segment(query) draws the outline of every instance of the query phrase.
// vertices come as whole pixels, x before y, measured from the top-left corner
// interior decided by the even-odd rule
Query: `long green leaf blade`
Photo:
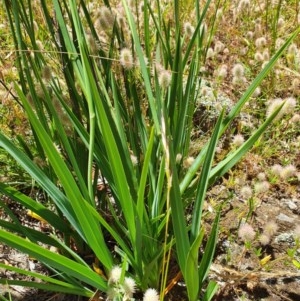
[[[224,113],[224,109],[218,119],[207,150],[199,181],[198,186],[194,209],[193,212],[191,230],[191,235],[190,240],[192,244],[194,240],[199,234],[202,217],[202,208],[209,182],[209,176],[214,156],[216,147],[218,140],[220,130],[222,123]]]
[[[52,267],[63,272],[99,289],[104,291],[107,289],[107,285],[105,281],[99,275],[89,268],[78,263],[59,254],[50,251],[24,239],[0,229],[0,238],[3,243],[5,243],[11,247],[15,248],[22,252],[23,252]]]
[[[110,269],[112,265],[112,259],[111,254],[104,240],[99,224],[87,208],[87,202],[83,197],[71,172],[53,144],[51,139],[39,122],[24,95],[16,85],[16,88],[18,94],[23,103],[31,123],[35,130],[36,134],[37,134],[52,167],[57,175],[73,209],[74,216],[71,222],[73,222],[73,226],[79,230],[83,237],[101,260],[106,268]],[[70,211],[62,211],[66,214],[70,214]]]

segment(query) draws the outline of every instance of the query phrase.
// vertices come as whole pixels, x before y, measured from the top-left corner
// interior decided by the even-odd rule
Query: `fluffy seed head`
[[[191,24],[190,22],[186,22],[183,27],[185,35],[188,37],[191,37],[194,33],[195,29]]]
[[[131,154],[130,153],[130,157],[133,165],[136,166],[138,163],[138,159],[135,155]]]
[[[254,59],[257,61],[263,61],[264,59],[264,58],[261,52],[257,51],[254,56]]]
[[[257,87],[254,92],[253,91],[252,97],[256,98],[257,97],[261,94],[261,88],[259,87]]]
[[[145,65],[148,66],[149,65],[149,61],[147,57],[145,56],[143,57]],[[139,58],[137,58],[135,62],[136,66],[138,67],[142,66],[141,65]]]
[[[207,55],[206,56],[207,58],[211,58],[215,56],[215,52],[214,51],[210,46],[207,51]]]
[[[288,54],[292,56],[294,56],[298,53],[298,49],[296,44],[292,43],[289,47],[288,50]]]
[[[170,71],[166,70],[164,70],[160,72],[158,79],[159,85],[164,89],[168,88],[171,82],[171,75]]]
[[[274,99],[270,102],[268,108],[267,107],[267,112],[266,114],[268,118],[275,110],[276,110],[282,105],[283,101],[281,98],[277,98],[275,99]],[[275,120],[279,120],[283,115],[283,108],[282,108],[277,115],[275,119]]]
[[[278,28],[282,27],[285,23],[285,21],[281,16],[278,20],[277,25]]]
[[[259,37],[261,38],[257,38],[255,42],[256,47],[259,49],[264,48],[262,47],[266,46],[267,42],[265,38],[266,37]]]
[[[269,182],[267,181],[260,181],[262,182],[258,182],[254,185],[254,189],[257,194],[261,194],[267,192],[269,190],[270,186]]]
[[[234,77],[241,78],[244,76],[244,68],[242,64],[237,63],[237,65],[236,63],[232,69],[232,73]]]
[[[270,237],[268,235],[264,234],[262,234],[259,239],[260,243],[263,245],[268,245],[270,241]]]
[[[221,41],[217,41],[215,45],[214,50],[215,53],[219,53],[223,51],[225,47],[225,46]]]
[[[300,121],[300,114],[294,114],[296,115],[292,115],[294,116],[290,119],[291,123],[299,123]]]
[[[121,277],[122,271],[121,267],[117,266],[114,266],[110,272],[109,278],[108,282],[111,283],[117,283],[119,282]]]
[[[271,173],[276,176],[280,176],[281,173],[283,168],[280,164],[276,164],[272,166],[271,169]]]
[[[90,34],[88,34],[87,37],[88,46],[89,46],[91,54],[95,55],[99,49],[99,46],[95,38]]]
[[[114,16],[109,8],[105,6],[104,5],[101,9],[101,13],[100,13],[107,28],[112,28],[113,24],[114,24],[115,16]]]
[[[217,71],[217,77],[221,79],[225,78],[227,75],[227,67],[226,65],[222,65]]]
[[[250,47],[246,46],[241,48],[240,49],[239,53],[243,56],[247,54],[249,50],[249,48]]]
[[[253,38],[254,34],[252,31],[248,31],[246,35],[246,38],[250,40]]]
[[[262,27],[260,23],[259,22],[261,21],[257,20],[256,19],[255,28],[255,34],[258,36],[262,31]]]
[[[282,109],[284,112],[284,114],[289,114],[293,113],[296,106],[296,99],[292,97],[289,97],[284,100],[285,102],[285,103]]]
[[[109,287],[106,293],[107,297],[107,300],[114,300],[118,297],[119,293],[119,291],[113,287]]]
[[[277,38],[275,42],[275,48],[278,49],[284,44],[284,40],[280,38]]]
[[[128,70],[132,69],[134,65],[134,63],[131,51],[127,48],[123,48],[120,53],[120,62],[123,67]]]
[[[262,66],[261,64],[261,69],[264,69],[268,63],[268,61],[263,61]],[[276,71],[275,70],[275,72],[276,72]]]
[[[182,159],[182,154],[180,153],[179,152],[176,156],[176,163],[179,163]]]
[[[243,11],[248,10],[250,7],[250,0],[242,0],[240,2],[239,1],[238,10]]]
[[[258,180],[262,181],[266,180],[266,174],[262,172],[257,175]]]
[[[269,61],[270,58],[268,49],[265,49],[263,52],[262,57],[263,55],[263,60],[264,62]]]
[[[126,20],[123,15],[118,14],[116,19],[118,23],[121,28],[125,28],[127,24],[126,25]]]
[[[251,198],[252,194],[252,190],[251,187],[247,186],[243,186],[240,191],[241,196],[246,199],[247,199]]]
[[[204,21],[200,26],[200,32],[202,36],[207,32],[208,25],[207,27],[207,25]]]
[[[188,168],[194,163],[195,159],[194,157],[190,156],[188,157],[184,160],[183,164],[185,168]]]
[[[234,76],[232,80],[232,83],[237,86],[237,85],[241,85],[246,83],[247,81],[245,77],[238,77]]]
[[[123,286],[125,291],[126,295],[131,298],[136,289],[136,284],[133,278],[129,277],[125,277]]]
[[[244,142],[245,141],[243,136],[240,134],[236,134],[238,135],[234,135],[232,141],[232,145],[236,147],[237,147],[241,146]]]
[[[278,226],[275,221],[270,221],[266,223],[264,227],[264,231],[263,229],[264,234],[265,234],[270,237],[274,235],[277,231],[278,230]]]
[[[144,294],[143,301],[159,301],[159,296],[156,290],[152,288],[148,288]]]
[[[252,226],[247,223],[245,223],[241,225],[238,231],[238,234],[239,238],[245,242],[247,241],[251,241],[255,238],[255,234],[256,234]]]
[[[44,43],[40,40],[36,40],[36,44],[39,50],[44,50]]]
[[[296,174],[297,170],[295,166],[291,164],[288,165],[284,167],[283,168],[280,173],[280,176],[283,180],[287,180],[292,177]]]
[[[223,15],[223,10],[224,9],[220,8],[217,10],[216,17],[218,19],[220,19]]]

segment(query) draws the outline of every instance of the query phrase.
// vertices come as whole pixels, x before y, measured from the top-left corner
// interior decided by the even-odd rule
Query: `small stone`
[[[278,220],[285,222],[292,223],[294,222],[294,218],[292,218],[282,213],[280,213],[277,217]]]
[[[291,200],[288,200],[287,203],[288,208],[291,210],[296,210],[297,209],[297,205]]]
[[[279,235],[275,238],[275,242],[278,243],[282,243],[280,242],[287,243],[293,243],[294,241],[293,234],[289,233],[283,233]]]

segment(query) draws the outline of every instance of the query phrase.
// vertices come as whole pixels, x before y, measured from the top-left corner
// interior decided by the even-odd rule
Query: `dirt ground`
[[[293,258],[299,262],[300,254],[299,245],[295,246],[294,229],[300,221],[300,186],[298,182],[287,185],[282,184],[272,185],[267,194],[257,198],[251,215],[249,215],[249,204],[243,200],[237,189],[231,191],[227,189],[226,177],[209,191],[205,209],[207,213],[206,221],[209,228],[209,213],[216,202],[224,202],[221,220],[219,242],[216,250],[216,254],[209,278],[215,280],[219,285],[219,291],[214,298],[215,301],[227,300],[263,300],[268,301],[287,300],[300,301],[300,272],[292,263]],[[1,286],[2,293],[9,291],[13,300],[67,301],[84,300],[80,297],[38,291],[18,286],[5,287]],[[0,244],[0,262],[34,271],[48,273],[45,269],[35,260],[5,246]],[[256,237],[248,248],[238,235],[239,224],[248,216],[247,222],[255,229]],[[41,229],[41,222],[29,217],[24,211],[9,200],[2,197],[22,222],[36,229]],[[261,245],[258,238],[268,221],[274,221],[278,227],[276,232],[268,244]],[[187,300],[184,284],[180,278],[177,283],[166,296],[166,300]],[[32,280],[0,268],[0,277],[13,279]],[[294,250],[293,257],[287,255],[288,250]],[[260,253],[256,255],[256,251],[261,248]],[[243,168],[243,161],[238,168]],[[2,214],[1,218],[8,218]],[[42,227],[43,231],[48,230]]]

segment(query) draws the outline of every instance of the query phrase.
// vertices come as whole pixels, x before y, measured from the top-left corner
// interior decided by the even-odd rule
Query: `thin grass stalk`
[[[145,49],[145,53],[147,58],[150,58],[151,56],[151,47],[150,43],[151,39],[150,36],[149,19],[149,15],[150,5],[151,5],[148,0],[143,0],[144,2],[143,12],[144,28],[144,33]]]
[[[169,146],[170,142],[168,141],[166,129],[166,124],[164,114],[162,114],[161,121],[161,125],[162,145],[163,149],[165,158],[165,169],[167,185],[166,208],[165,210],[166,214],[165,233],[163,247],[162,271],[161,273],[162,279],[160,293],[161,291],[160,300],[163,300],[163,293],[165,289],[167,281],[168,269],[170,257],[170,250],[167,249],[167,239],[169,235],[169,231],[170,209],[170,199],[172,183],[172,175],[174,171],[172,172],[170,164],[170,155]]]

